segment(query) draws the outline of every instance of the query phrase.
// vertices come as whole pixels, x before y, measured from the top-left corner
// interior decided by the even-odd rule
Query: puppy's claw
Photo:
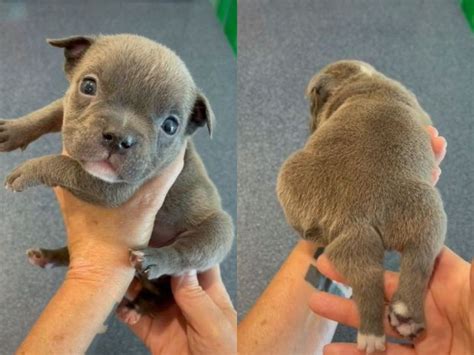
[[[130,250],[130,262],[132,266],[134,266],[138,273],[145,275],[149,279],[154,279],[159,277],[163,275],[162,269],[159,265],[162,259],[160,255],[160,250],[156,248],[145,248],[140,250]]]

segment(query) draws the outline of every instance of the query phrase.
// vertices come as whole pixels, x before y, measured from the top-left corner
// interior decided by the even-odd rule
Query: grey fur
[[[130,254],[138,270],[146,274],[150,280],[165,275],[179,274],[191,269],[204,270],[222,261],[231,247],[233,236],[233,226],[231,218],[222,208],[219,195],[191,141],[191,136],[197,128],[206,125],[211,134],[214,120],[214,115],[207,99],[197,88],[185,65],[177,55],[169,49],[144,37],[125,35],[74,37],[47,41],[53,46],[65,48],[65,71],[70,85],[64,97],[35,112],[15,120],[0,120],[0,151],[9,151],[19,148],[23,149],[32,141],[49,132],[62,131],[63,146],[70,157],[61,155],[50,155],[26,161],[14,170],[6,179],[6,186],[15,191],[22,191],[35,185],[63,186],[83,200],[110,207],[118,206],[127,201],[144,182],[154,176],[175,159],[182,148],[186,146],[183,169],[167,196],[163,206],[156,217],[151,243],[165,233],[173,243],[159,248],[150,247]],[[108,159],[117,171],[117,181],[108,182],[85,171],[86,161]],[[55,250],[37,250],[28,252],[33,264],[40,259],[43,264],[64,265],[68,263],[67,249],[62,248]],[[85,76],[92,76],[97,81],[97,95],[86,96],[78,90]],[[170,137],[161,130],[162,122],[172,114],[179,122],[178,132]],[[131,137],[134,144],[128,147],[104,144],[105,132],[112,132],[119,142],[122,137]]]
[[[423,302],[425,289],[436,257],[443,244],[446,231],[446,219],[441,197],[430,181],[435,163],[429,136],[424,127],[431,121],[417,101],[414,95],[399,83],[384,76],[367,63],[356,61],[341,61],[329,65],[311,79],[306,93],[310,103],[310,135],[304,147],[289,157],[283,165],[278,176],[277,194],[288,221],[302,237],[327,247],[326,255],[351,284],[361,318],[359,335],[375,335],[383,342],[384,293],[383,288],[383,251],[393,249],[402,253],[400,285],[392,300],[389,314],[392,325],[404,335],[415,336],[424,326]],[[398,302],[402,302],[407,312],[398,312],[403,306],[393,307]],[[359,346],[368,350],[369,346],[360,338]]]

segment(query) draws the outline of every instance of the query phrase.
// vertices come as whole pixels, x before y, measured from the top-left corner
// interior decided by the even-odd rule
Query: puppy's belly
[[[160,248],[166,246],[171,245],[176,239],[183,231],[178,230],[175,226],[169,225],[165,223],[160,223],[156,221],[153,229],[149,244],[150,247]]]

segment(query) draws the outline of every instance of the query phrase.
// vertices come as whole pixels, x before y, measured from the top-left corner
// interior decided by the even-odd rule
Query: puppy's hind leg
[[[414,197],[413,201],[408,201],[409,208],[406,208],[407,204],[402,205],[405,209],[391,229],[393,236],[386,236],[391,240],[402,239],[401,248],[401,258],[399,286],[391,301],[389,312],[389,320],[391,324],[402,336],[414,338],[424,329],[424,300],[428,283],[431,276],[435,260],[443,245],[446,231],[446,218],[439,195],[431,186],[426,189],[414,191],[409,195]]]
[[[50,268],[69,265],[69,253],[67,247],[63,247],[58,249],[42,249],[36,248],[28,249],[26,253],[28,257],[28,261],[33,265],[38,266],[42,268]]]
[[[384,272],[383,265],[384,249],[382,241],[378,233],[369,225],[353,225],[344,229],[340,235],[327,247],[325,252],[338,271],[344,276],[353,290],[353,297],[358,307],[360,318],[360,325],[357,338],[358,348],[367,352],[381,351],[385,350],[385,338],[383,325],[384,315],[384,287],[383,276]]]
[[[415,243],[410,243],[403,251],[401,259],[399,287],[392,299],[389,311],[389,319],[390,323],[398,332],[402,336],[413,338],[423,331],[425,326],[424,309],[424,299],[428,282],[432,272],[435,259],[441,249],[426,245],[422,246]]]

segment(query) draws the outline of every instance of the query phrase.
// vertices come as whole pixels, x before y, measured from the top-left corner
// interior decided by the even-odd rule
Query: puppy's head
[[[89,173],[105,181],[137,183],[156,173],[174,160],[190,135],[199,127],[206,125],[211,134],[214,119],[214,115],[207,99],[197,88],[185,65],[177,55],[169,49],[157,43],[142,37],[133,35],[114,35],[108,36],[87,37],[83,36],[48,41],[52,46],[64,48],[66,75],[70,83],[64,99],[63,140],[64,149],[74,159],[78,160]]]
[[[369,64],[361,61],[353,60],[344,60],[330,64],[324,68],[318,73],[311,78],[306,90],[306,96],[310,102],[310,131],[314,132],[318,126],[322,123],[320,115],[325,105],[335,92],[344,85],[351,81],[369,77],[378,72]]]

